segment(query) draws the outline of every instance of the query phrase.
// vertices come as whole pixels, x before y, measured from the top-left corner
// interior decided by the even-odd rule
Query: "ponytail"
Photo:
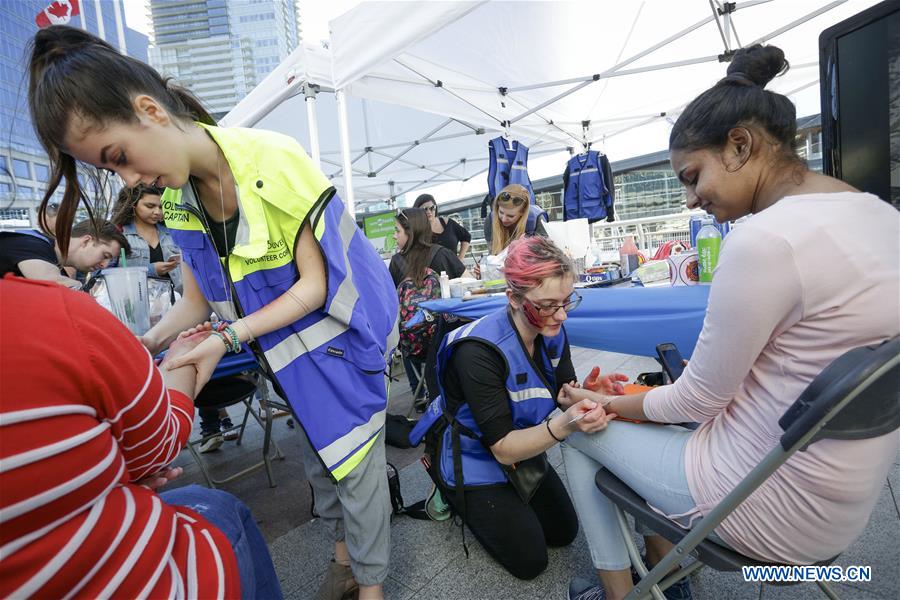
[[[50,160],[50,180],[39,209],[38,220],[42,223],[51,197],[65,179],[65,189],[57,218],[56,235],[61,252],[66,253],[72,223],[80,202],[93,220],[96,213],[79,180],[76,161],[64,151],[64,142],[74,114],[89,127],[102,128],[112,123],[133,123],[137,121],[132,101],[137,95],[146,94],[160,103],[178,126],[186,126],[194,120],[213,126],[214,121],[195,96],[139,60],[123,55],[108,43],[81,29],[59,25],[55,25],[39,30],[34,36],[29,67],[29,110],[36,133]]]

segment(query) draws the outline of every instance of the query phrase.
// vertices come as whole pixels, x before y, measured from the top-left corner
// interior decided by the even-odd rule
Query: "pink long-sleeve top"
[[[648,392],[643,406],[648,418],[663,422],[701,422],[685,448],[685,468],[697,515],[706,515],[777,443],[783,432],[777,421],[814,378],[835,358],[854,347],[877,343],[900,334],[900,212],[869,193],[834,193],[789,196],[755,216],[726,236],[715,275],[703,328],[687,369],[677,383]],[[768,561],[807,564],[835,556],[851,544],[863,531],[900,446],[900,431],[865,440],[822,440],[795,454],[715,531],[737,551]]]

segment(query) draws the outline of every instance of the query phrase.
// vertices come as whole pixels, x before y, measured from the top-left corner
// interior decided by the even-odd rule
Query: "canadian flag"
[[[53,25],[64,25],[69,23],[72,17],[80,14],[80,9],[79,0],[55,0],[39,13],[35,16],[35,21],[39,28],[44,28]]]

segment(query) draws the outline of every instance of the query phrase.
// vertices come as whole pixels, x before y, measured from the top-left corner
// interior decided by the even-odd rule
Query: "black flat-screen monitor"
[[[843,180],[861,190],[872,193],[900,208],[900,0],[887,0],[823,31],[819,39],[823,150],[823,168],[825,173]]]

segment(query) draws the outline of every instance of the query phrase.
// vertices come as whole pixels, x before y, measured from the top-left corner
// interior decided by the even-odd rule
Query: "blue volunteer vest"
[[[274,375],[279,393],[288,401],[324,466],[335,480],[341,480],[364,458],[384,424],[387,399],[382,376],[386,353],[396,345],[398,301],[390,275],[371,243],[366,239],[334,189],[294,139],[270,131],[203,126],[222,150],[236,180],[240,218],[234,247],[225,259],[218,257],[199,203],[189,184],[180,190],[166,190],[162,200],[166,223],[210,306],[223,318],[232,320],[256,311],[284,294],[299,278],[293,253],[295,241],[302,226],[309,221],[325,262],[327,292],[325,306],[280,329],[261,336],[251,345],[258,358]]]
[[[460,434],[460,459],[464,488],[502,484],[508,480],[501,466],[481,440],[481,433],[467,403],[460,405],[455,415],[448,415],[444,399],[443,376],[455,348],[459,343],[475,340],[495,348],[506,360],[506,387],[515,428],[522,429],[539,424],[555,409],[555,371],[567,343],[565,329],[552,338],[538,338],[539,363],[535,364],[526,354],[506,306],[472,323],[459,328],[445,336],[437,355],[437,374],[441,395],[433,401],[409,437],[415,446],[427,430],[440,421],[448,425],[441,432],[437,458],[441,476],[447,487],[454,488],[456,483],[453,448],[453,422],[457,423]]]
[[[603,219],[607,216],[607,209],[613,200],[604,179],[599,159],[599,153],[595,151],[590,151],[585,155],[577,155],[572,157],[567,164],[568,182],[563,198],[564,220],[587,218],[590,223]]]
[[[492,199],[506,186],[510,184],[520,184],[528,190],[531,204],[535,205],[536,201],[529,176],[527,170],[528,148],[520,142],[513,140],[511,149],[507,147],[507,141],[502,137],[498,137],[489,141],[489,161],[488,178],[489,194]]]

